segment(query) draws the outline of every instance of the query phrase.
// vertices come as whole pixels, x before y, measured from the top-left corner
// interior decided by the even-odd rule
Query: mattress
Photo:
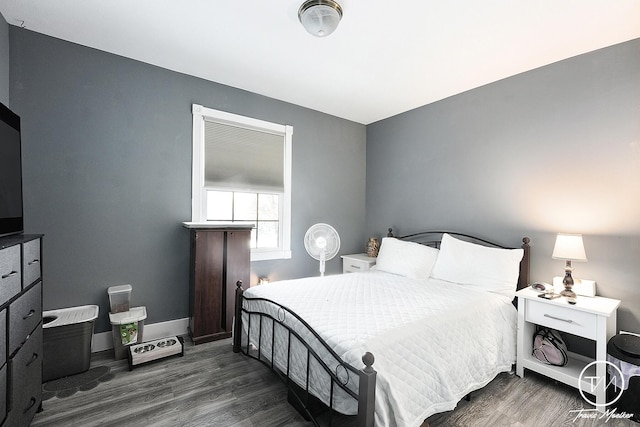
[[[276,282],[250,288],[244,292],[243,308],[248,311],[268,314],[278,321],[273,322],[243,313],[244,344],[249,331],[251,344],[259,349],[262,357],[272,361],[275,368],[285,373],[303,388],[308,380],[310,392],[344,414],[357,414],[357,402],[337,386],[330,396],[330,378],[297,340],[292,338],[289,357],[289,333],[278,323],[285,323],[304,339],[331,370],[352,390],[357,392],[358,378],[343,367],[306,327],[307,323],[343,361],[358,368],[363,367],[362,356],[367,351],[375,355],[374,368],[377,372],[375,421],[378,426],[418,426],[432,414],[453,409],[465,395],[486,385],[499,373],[510,370],[516,359],[517,312],[508,297],[471,287],[432,279],[417,280],[375,270],[366,272]],[[299,315],[302,321],[271,302],[276,302]],[[263,335],[258,338],[259,328]]]

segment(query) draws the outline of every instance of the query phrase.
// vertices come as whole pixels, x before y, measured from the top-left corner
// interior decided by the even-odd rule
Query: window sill
[[[291,259],[291,251],[289,250],[260,251],[256,251],[252,250],[251,253],[251,261],[260,261],[280,259]]]

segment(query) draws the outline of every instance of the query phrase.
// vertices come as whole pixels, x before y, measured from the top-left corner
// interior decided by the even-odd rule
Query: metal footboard
[[[357,427],[373,427],[374,421],[376,372],[372,367],[375,357],[370,353],[365,353],[362,358],[365,368],[359,369],[342,360],[324,340],[296,313],[272,301],[259,298],[245,298],[243,294],[242,282],[238,281],[236,291],[234,332],[233,337],[233,352],[240,352],[261,362],[277,373],[289,389],[289,401],[309,420],[319,427],[318,408],[329,409],[329,425],[332,425],[336,411],[334,395],[342,389],[342,395],[354,399],[358,404],[356,423]],[[312,365],[317,369],[321,369],[328,377],[330,382],[328,394],[328,400],[312,392],[310,380]],[[292,349],[294,345],[298,348],[303,348],[303,357],[306,357],[306,371],[302,375],[296,374],[297,382],[292,379],[291,365]],[[242,304],[244,300],[257,302],[264,301],[277,308],[275,315],[259,311],[250,310]],[[283,348],[276,348],[276,334],[286,337],[286,363],[278,363],[276,351],[283,353]],[[290,319],[313,338],[315,348],[297,331],[292,328]],[[263,342],[263,330],[270,329],[270,342]],[[266,347],[267,355],[262,351]],[[247,324],[243,326],[243,318]]]

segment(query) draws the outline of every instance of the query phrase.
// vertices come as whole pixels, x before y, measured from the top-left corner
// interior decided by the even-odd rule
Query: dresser
[[[250,242],[252,225],[232,226],[213,226],[189,223],[183,225],[190,230],[190,282],[189,305],[189,334],[194,344],[198,344],[230,337],[232,333],[235,304],[235,292],[237,280],[248,285],[250,276]]]
[[[0,341],[0,419],[4,420],[2,425],[9,427],[28,426],[37,411],[41,409],[42,363],[43,336],[42,331],[42,235],[17,235],[0,238],[0,333],[2,337]]]
[[[607,342],[616,332],[617,309],[621,301],[612,298],[578,296],[575,305],[569,304],[566,298],[562,297],[550,300],[538,297],[539,293],[528,287],[517,292],[518,307],[517,358],[516,374],[520,377],[524,376],[525,368],[539,373],[576,388],[585,394],[587,402],[594,404],[600,412],[606,410],[606,378]],[[595,343],[595,358],[569,352],[569,360],[566,366],[557,366],[547,365],[539,361],[532,355],[534,334],[538,325],[554,329],[564,333],[585,338]],[[594,381],[599,378],[604,381]],[[595,402],[590,396],[595,396]]]

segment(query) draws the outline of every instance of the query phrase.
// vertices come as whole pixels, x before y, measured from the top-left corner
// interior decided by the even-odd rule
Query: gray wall
[[[9,26],[10,62],[0,55],[0,94],[8,84],[11,106],[23,119],[25,206],[27,232],[45,233],[45,309],[99,303],[102,314],[96,331],[108,330],[106,287],[129,282],[134,286],[133,303],[147,305],[149,323],[187,317],[188,237],[179,222],[190,219],[191,103],[199,103],[209,107],[294,126],[293,260],[253,262],[252,275],[281,279],[316,274],[317,264],[305,254],[301,241],[307,227],[318,221],[332,223],[342,235],[342,253],[361,252],[365,236],[382,235],[389,225],[402,234],[429,228],[450,228],[516,245],[524,234],[533,237],[533,280],[548,280],[562,273],[563,262],[550,259],[556,231],[583,232],[589,262],[576,264],[575,276],[598,280],[599,294],[624,300],[618,315],[620,329],[640,331],[640,263],[640,150],[640,40],[633,41],[563,61],[455,96],[368,126],[364,126],[240,90],[194,78]],[[0,19],[0,49],[7,46],[4,21]],[[340,272],[340,259],[328,262],[328,272]],[[3,76],[2,67],[10,69],[10,80]]]
[[[307,227],[318,221],[330,223],[340,232],[343,243],[341,253],[361,252],[364,242],[366,142],[365,126],[278,101],[99,51],[10,26],[12,108],[22,117],[24,170],[25,226],[27,233],[44,233],[44,309],[98,303],[102,312],[95,331],[109,330],[107,287],[127,283],[133,286],[132,303],[148,307],[146,324],[188,317],[188,233],[180,224],[191,219],[191,103],[278,123],[293,125],[292,260],[253,262],[251,275],[283,279],[317,274],[317,262],[307,255],[301,242]],[[342,271],[339,257],[327,263],[327,273]]]
[[[401,235],[426,229],[451,229],[474,234],[516,246],[524,234],[532,238],[532,280],[548,281],[563,273],[564,262],[551,258],[556,232],[575,232],[583,234],[588,263],[574,263],[574,277],[597,280],[599,294],[623,300],[618,315],[618,327],[640,333],[640,113],[640,39],[569,59],[479,88],[370,125],[367,130],[367,232],[380,235],[387,227],[395,227]]]
[[[10,61],[9,48],[9,26],[1,13],[0,14],[0,102],[9,107],[9,65]]]

